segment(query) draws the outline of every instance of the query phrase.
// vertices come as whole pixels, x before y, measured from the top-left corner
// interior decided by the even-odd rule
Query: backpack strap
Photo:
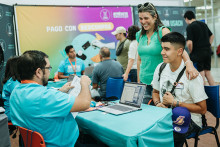
[[[159,70],[158,76],[159,75],[158,81],[160,81],[160,77],[163,70],[166,66],[166,63],[163,62],[160,67]]]
[[[174,85],[173,86],[172,90],[170,92],[173,96],[174,89],[176,88],[177,84],[182,76],[186,68],[186,66],[184,66],[184,67],[180,73],[179,74]]]

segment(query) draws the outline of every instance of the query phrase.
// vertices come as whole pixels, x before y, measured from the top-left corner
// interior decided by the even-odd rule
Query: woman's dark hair
[[[17,70],[17,63],[19,58],[18,56],[14,56],[16,57],[9,58],[6,64],[5,73],[4,78],[2,82],[4,85],[11,77],[14,81],[16,80],[20,81],[20,80]]]
[[[157,11],[155,7],[152,3],[146,2],[148,3],[143,4],[139,4],[138,7],[138,13],[146,12],[150,13],[150,14],[154,19],[155,15],[157,16],[157,20],[155,22],[154,32],[157,31],[158,31],[158,27],[164,26],[163,25],[163,23],[161,21]],[[143,27],[142,25],[141,34],[142,35],[146,34],[147,31],[143,28]]]
[[[133,25],[129,27],[128,30],[128,34],[127,39],[131,41],[134,40],[136,40],[136,33],[141,29],[138,27],[139,26]]]

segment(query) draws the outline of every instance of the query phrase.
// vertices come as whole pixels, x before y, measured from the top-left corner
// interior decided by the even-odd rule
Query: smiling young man
[[[70,95],[66,93],[71,88],[70,82],[66,84],[58,90],[52,88],[44,87],[47,85],[51,67],[48,57],[46,54],[40,51],[27,51],[19,57],[18,62],[18,73],[22,83],[15,87],[11,95],[10,100],[10,104],[11,120],[14,125],[19,126],[35,131],[39,132],[43,137],[45,141],[47,147],[63,146],[68,147],[73,147],[79,135],[79,131],[78,126],[71,112],[83,111],[89,108],[90,104],[91,96],[89,88],[91,81],[87,76],[82,76],[80,82],[81,86],[81,90],[80,94],[76,97]]]
[[[85,66],[83,60],[80,59],[76,57],[76,53],[75,50],[72,45],[70,45],[65,48],[66,55],[67,53],[68,58],[64,59],[66,60],[61,61],[61,62],[58,68],[58,78],[61,79],[68,78],[70,74],[74,74],[75,75],[80,76],[84,74]]]
[[[163,36],[161,40],[162,42],[162,48],[161,54],[163,58],[163,62],[167,64],[162,71],[160,69],[163,63],[159,64],[156,69],[154,75],[152,83],[153,89],[153,93],[152,95],[154,103],[157,107],[167,108],[170,107],[178,107],[178,106],[187,108],[190,111],[192,120],[188,131],[183,134],[177,133],[177,132],[182,130],[174,130],[174,141],[175,147],[183,146],[186,136],[193,132],[194,132],[201,128],[202,125],[201,114],[205,114],[207,109],[206,106],[206,102],[207,96],[204,90],[203,81],[201,75],[192,80],[188,80],[184,72],[177,83],[176,80],[180,73],[183,69],[185,67],[182,55],[185,45],[185,38],[179,33],[175,32],[171,32]],[[174,84],[176,86],[173,92],[171,94]],[[160,70],[161,71],[160,77],[159,74]]]

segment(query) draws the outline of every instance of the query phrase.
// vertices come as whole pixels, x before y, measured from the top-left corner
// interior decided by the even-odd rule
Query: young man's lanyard
[[[21,83],[24,84],[33,83],[38,84],[38,83],[32,80],[21,80]]]
[[[71,65],[74,72],[74,75],[76,75],[76,67],[77,63],[76,62],[76,58],[75,61],[75,69],[71,61],[70,62],[70,58],[69,61]]]

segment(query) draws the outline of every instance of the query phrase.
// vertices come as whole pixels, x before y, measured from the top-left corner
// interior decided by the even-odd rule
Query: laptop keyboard
[[[111,105],[113,106],[108,106],[108,108],[109,108],[121,111],[126,111],[133,110],[133,108],[126,107],[121,105]]]

